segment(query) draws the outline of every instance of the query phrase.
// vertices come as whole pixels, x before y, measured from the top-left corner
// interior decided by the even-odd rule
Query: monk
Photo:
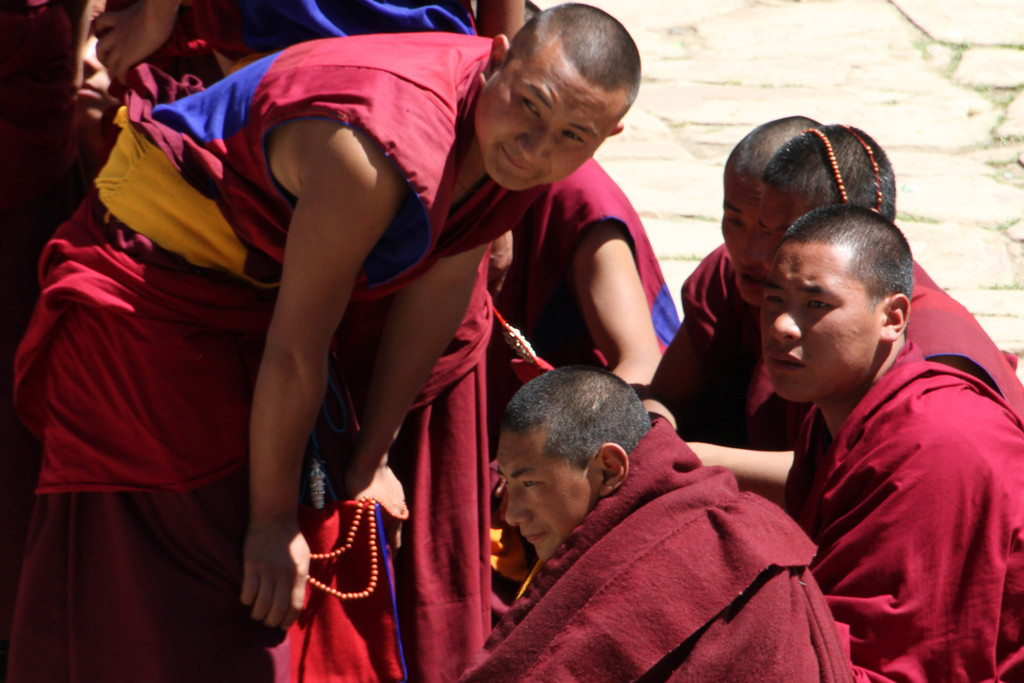
[[[534,547],[541,561],[519,598],[501,620],[463,681],[783,680],[788,681],[850,681],[835,625],[807,567],[816,549],[778,508],[754,494],[740,493],[727,469],[705,468],[665,420],[651,421],[639,398],[625,382],[605,369],[566,365],[527,383],[511,400],[503,417],[497,464],[507,484],[507,517]]]
[[[754,365],[759,355],[758,309],[761,295],[759,284],[765,274],[773,246],[757,225],[762,191],[761,175],[773,155],[791,137],[820,124],[805,116],[791,116],[767,122],[750,131],[730,153],[723,172],[724,195],[722,225],[723,244],[708,255],[685,281],[681,291],[682,327],[669,346],[649,389],[665,404],[661,408],[648,400],[652,408],[678,416],[680,433],[689,441],[709,442],[731,446],[746,446],[745,401]]]
[[[835,203],[847,203],[873,209],[891,220],[895,218],[895,180],[891,164],[881,147],[862,130],[841,125],[829,125],[811,129],[789,140],[772,158],[763,172],[755,238],[760,241],[758,260],[751,260],[739,277],[747,279],[747,299],[755,300],[761,288],[774,246],[790,223],[811,209]],[[747,383],[741,423],[745,430],[744,441],[723,440],[721,445],[753,448],[756,452],[695,445],[706,463],[731,466],[744,487],[781,501],[781,485],[792,459],[790,453],[799,425],[810,406],[795,405],[775,396],[761,360],[756,354],[741,376]],[[972,316],[928,277],[917,265],[914,296],[921,323],[909,326],[908,335],[926,356],[962,369],[968,368],[997,388],[1014,407],[1024,407],[1024,393],[1011,365]],[[653,411],[683,411],[692,398],[693,366],[700,367],[695,358],[694,344],[678,335],[652,380],[650,391],[658,401],[648,401]],[[732,339],[734,346],[748,351],[760,336],[748,323],[755,310],[754,304],[728,297],[705,297],[701,320],[714,320],[714,338]],[[829,150],[837,162],[830,164]],[[684,307],[688,298],[684,289]]]
[[[763,355],[771,381],[780,396],[794,402],[813,402],[814,408],[799,433],[793,467],[785,486],[785,507],[820,548],[810,567],[831,608],[849,652],[855,680],[939,681],[1007,681],[1024,679],[1024,434],[1022,420],[987,383],[941,363],[926,360],[908,333],[914,322],[914,266],[906,240],[894,225],[875,211],[839,204],[814,211],[797,220],[783,236],[767,279],[761,312]]]
[[[309,553],[295,516],[302,453],[326,389],[328,348],[350,300],[394,294],[376,358],[362,357],[373,368],[354,448],[338,488],[351,498],[374,497],[390,510],[401,510],[405,491],[389,465],[389,447],[421,384],[462,319],[486,244],[524,211],[538,186],[567,176],[618,130],[640,82],[637,48],[619,23],[596,8],[571,4],[545,12],[513,42],[438,34],[354,37],[305,43],[255,62],[200,93],[151,109],[147,99],[132,97],[121,120],[126,126],[93,194],[61,229],[44,256],[44,297],[20,352],[18,401],[24,418],[45,442],[37,508],[18,611],[11,680],[66,680],[71,666],[95,680],[112,666],[149,680],[274,680],[287,675],[288,645],[281,630],[295,621],[303,602]],[[121,564],[98,567],[66,553],[68,535],[93,539],[88,556],[125,558]],[[141,595],[167,594],[166,609],[150,603],[141,611]],[[154,178],[165,184],[155,196],[143,194]],[[104,602],[105,610],[87,609],[92,600]]]
[[[593,159],[567,178],[554,184],[536,199],[528,212],[509,234],[508,266],[495,268],[496,245],[492,245],[492,279],[499,271],[500,282],[491,284],[495,307],[501,317],[488,349],[487,381],[489,438],[493,458],[503,407],[525,380],[540,372],[512,350],[516,347],[511,335],[522,334],[545,365],[585,364],[608,368],[629,383],[648,384],[664,350],[680,325],[675,306],[639,216],[621,189]],[[496,515],[492,522],[494,581],[494,615],[501,615],[533,562],[517,534]]]

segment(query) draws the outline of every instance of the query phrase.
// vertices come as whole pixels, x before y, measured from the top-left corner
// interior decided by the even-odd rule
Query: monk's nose
[[[798,325],[792,315],[784,311],[775,315],[771,323],[771,331],[776,338],[781,339],[797,339],[800,335],[800,330]]]
[[[548,144],[547,137],[544,130],[534,127],[520,135],[518,140],[520,149],[523,156],[527,161],[534,161],[543,158],[547,152]]]
[[[525,507],[515,500],[515,496],[506,494],[505,501],[505,520],[509,525],[516,526],[520,525],[527,521],[529,516]]]
[[[776,244],[774,237],[770,232],[756,228],[750,232],[742,250],[743,254],[742,259],[743,264],[749,267],[754,266],[759,266],[766,272],[770,267]]]

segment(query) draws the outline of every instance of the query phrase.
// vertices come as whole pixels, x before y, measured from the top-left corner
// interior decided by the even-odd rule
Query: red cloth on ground
[[[892,367],[875,383],[831,440],[817,409],[804,425],[786,488],[787,509],[820,548],[811,568],[835,616],[848,637],[857,680],[963,681],[1024,681],[1024,424],[991,390],[973,378],[936,363],[925,362],[913,344],[908,344]]]
[[[800,424],[811,406],[790,404],[775,394],[760,357],[759,309],[744,303],[735,283],[735,272],[726,248],[722,245],[703,260],[682,286],[683,325],[707,374],[707,387],[681,431],[685,439],[768,450],[793,448]],[[907,338],[918,346],[926,357],[945,355],[963,356],[974,363],[992,378],[992,385],[1019,414],[1024,414],[1024,390],[1010,363],[968,311],[940,288],[916,262],[914,276],[915,282]]]
[[[16,349],[26,327],[39,291],[35,268],[41,249],[56,227],[70,215],[80,197],[73,161],[77,153],[74,116],[70,21],[60,4],[43,6],[43,2],[0,0],[0,549],[0,640],[8,640],[22,556],[34,499],[33,491],[39,470],[40,447],[17,416],[13,403],[13,365]]]
[[[848,662],[829,612],[807,568],[816,549],[778,507],[752,494],[738,492],[734,478],[723,468],[705,468],[665,421],[658,421],[630,456],[630,473],[622,487],[599,502],[536,576],[524,594],[503,617],[463,681],[658,680],[744,680],[849,681]]]

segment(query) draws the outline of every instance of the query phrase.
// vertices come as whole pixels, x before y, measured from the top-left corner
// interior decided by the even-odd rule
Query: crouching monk
[[[924,360],[920,349],[906,337],[908,323],[913,326],[914,265],[906,240],[894,224],[873,211],[844,204],[815,210],[796,221],[783,236],[766,281],[761,312],[763,356],[775,390],[786,400],[815,404],[802,426],[785,491],[786,508],[820,548],[811,568],[848,646],[857,681],[1024,681],[1024,434],[1020,418],[986,382],[940,363]]]
[[[546,373],[518,390],[504,414],[497,458],[507,488],[506,517],[535,548],[542,564],[500,622],[463,681],[666,680],[675,677],[693,680],[843,681],[850,678],[834,622],[808,568],[816,548],[778,507],[752,493],[739,493],[733,476],[724,468],[705,468],[664,419],[653,424],[634,390],[609,371],[583,366],[567,366]]]

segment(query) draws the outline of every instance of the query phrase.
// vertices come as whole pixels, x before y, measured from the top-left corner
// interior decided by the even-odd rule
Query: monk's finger
[[[387,534],[388,544],[392,550],[392,554],[396,555],[401,546],[401,539],[402,521],[395,521],[388,529]]]
[[[281,630],[287,630],[294,622],[298,617],[302,610],[304,605],[306,589],[306,579],[300,578],[293,585],[291,594],[289,607],[280,625]]]
[[[259,586],[259,576],[255,571],[245,568],[243,574],[243,578],[240,596],[240,601],[247,606],[253,604],[257,594]]]
[[[274,587],[272,578],[263,576],[259,582],[259,587],[252,605],[251,617],[253,620],[265,622],[273,604],[274,596]]]
[[[277,580],[273,582],[273,588],[272,595],[269,601],[269,608],[263,621],[264,625],[271,627],[278,627],[287,628],[284,624],[291,608],[291,588],[290,584],[283,580]]]

